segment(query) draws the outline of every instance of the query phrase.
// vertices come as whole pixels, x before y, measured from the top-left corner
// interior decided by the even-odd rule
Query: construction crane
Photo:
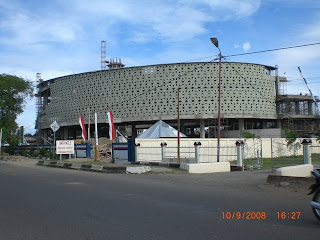
[[[318,114],[319,108],[318,104],[317,102],[309,87],[305,78],[304,77],[300,68],[300,65],[298,68],[299,72],[307,87],[310,93],[311,97],[312,97],[314,102],[316,106],[316,110]]]

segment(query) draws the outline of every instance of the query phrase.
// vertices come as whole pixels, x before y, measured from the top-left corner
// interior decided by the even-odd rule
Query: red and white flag
[[[107,112],[107,117],[109,125],[109,132],[110,140],[115,140],[116,136],[115,131],[113,120],[113,116],[112,111],[108,111],[110,112]]]
[[[86,132],[85,128],[84,119],[82,115],[81,115],[79,119],[79,123],[81,127],[82,131],[82,137],[85,142],[87,137],[86,136]]]

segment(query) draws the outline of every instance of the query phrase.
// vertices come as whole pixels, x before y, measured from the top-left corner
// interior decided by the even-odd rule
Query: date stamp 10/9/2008
[[[301,216],[301,212],[297,211],[288,211],[290,212],[282,211],[278,211],[273,214],[267,214],[266,212],[262,211],[242,211],[244,212],[238,211],[223,211],[222,214],[222,219],[225,220],[264,220],[270,217],[267,215],[272,215],[272,217],[278,220],[299,220]]]

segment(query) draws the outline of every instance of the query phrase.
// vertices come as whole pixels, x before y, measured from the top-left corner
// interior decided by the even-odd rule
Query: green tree
[[[17,76],[4,74],[0,74],[0,126],[3,130],[3,140],[8,142],[13,145],[16,145],[18,142],[16,136],[15,136],[18,126],[16,122],[16,119],[19,114],[23,112],[23,108],[25,105],[27,99],[33,97],[33,87],[31,82],[27,80]]]
[[[243,134],[244,138],[248,138],[246,139],[251,138],[256,138],[255,134],[252,133],[248,131],[244,131]]]
[[[296,132],[292,131],[288,129],[284,129],[285,133],[285,135],[287,146],[290,149],[294,148],[294,155],[296,155],[296,151],[300,148],[301,145],[298,141],[297,143],[296,140],[299,136],[300,135]]]

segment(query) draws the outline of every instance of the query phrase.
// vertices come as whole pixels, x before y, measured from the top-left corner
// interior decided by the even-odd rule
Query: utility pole
[[[211,40],[211,42],[218,48],[219,52],[219,74],[218,91],[218,121],[217,138],[217,142],[218,140],[217,147],[217,162],[221,161],[220,160],[220,140],[221,122],[221,66],[222,56],[221,51],[218,44],[218,40],[217,37],[213,37],[209,39]]]
[[[180,115],[179,111],[180,99],[180,88],[178,88],[177,91],[177,112],[178,128],[178,141],[177,152],[178,164],[180,164]]]
[[[220,134],[221,128],[221,62],[222,58],[220,49],[219,48],[220,53],[219,54],[219,78],[218,95],[218,130],[217,135],[218,140],[217,149],[217,162],[221,161],[220,160],[220,142],[221,132]]]

